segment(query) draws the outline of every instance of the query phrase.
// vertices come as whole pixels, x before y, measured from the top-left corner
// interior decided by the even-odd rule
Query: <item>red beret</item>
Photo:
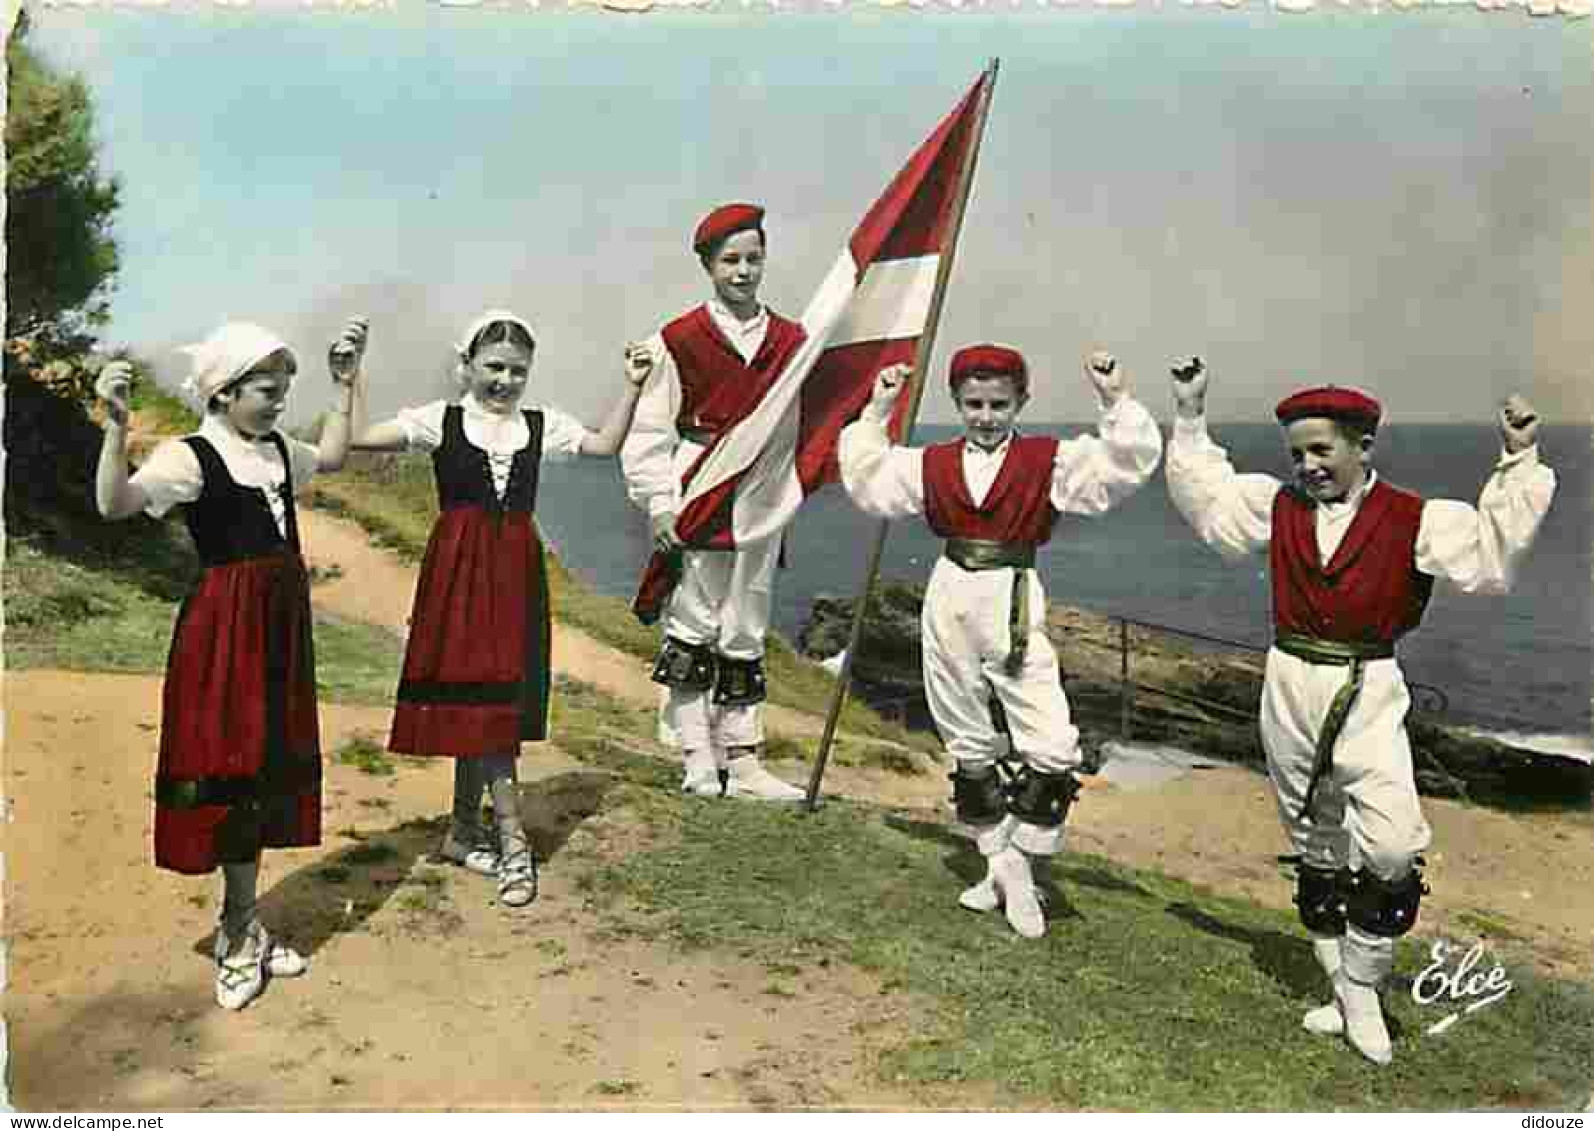
[[[1375,431],[1381,419],[1381,407],[1378,401],[1362,391],[1350,388],[1331,386],[1323,386],[1298,391],[1281,401],[1275,409],[1278,421],[1283,425],[1305,418],[1325,418],[1358,424]]]
[[[1011,378],[1020,392],[1027,392],[1028,386],[1027,366],[1023,357],[1017,350],[995,344],[982,344],[963,348],[955,353],[950,364],[949,382],[954,392],[967,380],[973,377],[1002,377]]]
[[[693,250],[700,256],[707,253],[716,243],[739,231],[760,228],[766,211],[760,206],[743,203],[732,203],[716,208],[701,220],[693,236]]]

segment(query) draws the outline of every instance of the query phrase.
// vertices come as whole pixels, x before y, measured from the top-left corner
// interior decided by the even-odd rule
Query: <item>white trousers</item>
[[[665,633],[690,644],[711,646],[718,655],[748,661],[763,657],[770,615],[774,575],[779,554],[779,538],[734,552],[685,552],[682,577],[665,610],[661,623]],[[712,691],[687,691],[672,687],[663,690],[659,720],[660,742],[687,750],[713,749],[720,755],[728,747],[757,745],[763,741],[762,704],[719,708],[711,702]]]
[[[750,660],[762,657],[769,622],[774,576],[780,545],[778,538],[734,552],[685,552],[682,577],[665,610],[661,623],[665,633],[693,645],[711,645],[718,654],[734,659]]]
[[[1078,736],[1062,686],[1057,655],[1045,633],[1045,594],[1034,571],[1028,571],[1030,613],[1025,660],[1021,670],[1010,674],[1005,665],[1010,648],[1009,621],[1013,582],[1012,568],[968,572],[943,556],[932,571],[922,611],[924,681],[928,705],[947,750],[961,770],[980,771],[1008,752],[1036,771],[1058,773],[1075,768],[1081,761]],[[1010,843],[1031,854],[1048,855],[1060,850],[1063,830],[1008,819],[996,825],[975,828],[979,851],[991,856]],[[996,729],[989,704],[993,693],[1001,705],[1009,729],[1006,737]]]
[[[1298,818],[1315,761],[1316,739],[1333,698],[1349,677],[1348,667],[1311,664],[1273,648],[1267,658],[1260,716],[1260,731],[1280,816],[1294,848],[1309,864],[1324,868],[1365,868],[1388,882],[1402,879],[1431,840],[1431,831],[1420,808],[1405,720],[1410,707],[1409,694],[1397,659],[1372,660],[1365,663],[1363,684],[1334,749],[1332,769],[1317,786],[1311,822]]]

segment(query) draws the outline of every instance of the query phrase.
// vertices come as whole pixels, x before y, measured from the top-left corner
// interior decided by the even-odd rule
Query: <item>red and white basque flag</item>
[[[840,431],[867,405],[878,370],[892,363],[913,363],[925,329],[941,257],[951,251],[962,172],[973,153],[980,107],[993,76],[984,74],[907,162],[862,219],[800,319],[807,337],[754,409],[718,437],[686,474],[676,532],[690,549],[731,550],[776,536],[792,519],[804,498],[839,478],[836,451]],[[654,554],[633,607],[645,624],[655,620],[673,583],[669,561]],[[889,430],[894,440],[901,440],[910,398],[900,396]]]

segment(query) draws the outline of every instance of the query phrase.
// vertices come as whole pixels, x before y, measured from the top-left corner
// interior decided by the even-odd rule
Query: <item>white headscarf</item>
[[[467,359],[471,344],[480,333],[490,325],[501,322],[513,324],[521,328],[535,345],[538,339],[530,324],[519,316],[509,311],[500,309],[492,309],[481,314],[467,326],[462,338],[456,345],[456,351],[462,363]]]
[[[292,352],[284,341],[271,331],[251,323],[231,322],[222,325],[203,342],[181,348],[192,360],[193,370],[182,386],[182,390],[204,410],[213,396],[244,375],[255,365],[278,351]]]

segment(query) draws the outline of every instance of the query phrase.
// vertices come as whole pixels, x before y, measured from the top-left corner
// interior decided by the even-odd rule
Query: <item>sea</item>
[[[1443,693],[1446,721],[1550,752],[1592,759],[1591,678],[1594,668],[1594,446],[1585,426],[1547,426],[1540,435],[1541,455],[1559,478],[1556,499],[1511,594],[1501,597],[1464,596],[1438,587],[1422,626],[1402,643],[1402,662],[1409,678]],[[1050,601],[1259,647],[1270,639],[1265,559],[1233,565],[1200,544],[1172,506],[1160,471],[1125,504],[1104,517],[1061,519],[1039,562]],[[649,548],[648,524],[626,499],[616,460],[581,460],[544,466],[538,502],[539,520],[549,543],[575,574],[604,594],[630,599]],[[788,568],[778,576],[772,625],[794,641],[817,595],[852,596],[859,592],[877,522],[855,510],[839,487],[826,489],[806,502],[788,536]],[[1474,501],[1500,450],[1493,425],[1403,424],[1380,436],[1375,462],[1381,477],[1430,497]],[[1215,424],[1212,430],[1239,470],[1287,474],[1279,429],[1272,423]],[[881,567],[883,577],[923,581],[941,547],[920,520],[891,523]],[[954,438],[956,427],[927,425],[915,431],[915,444]],[[1029,434],[1079,435],[1084,425],[1025,423]]]

